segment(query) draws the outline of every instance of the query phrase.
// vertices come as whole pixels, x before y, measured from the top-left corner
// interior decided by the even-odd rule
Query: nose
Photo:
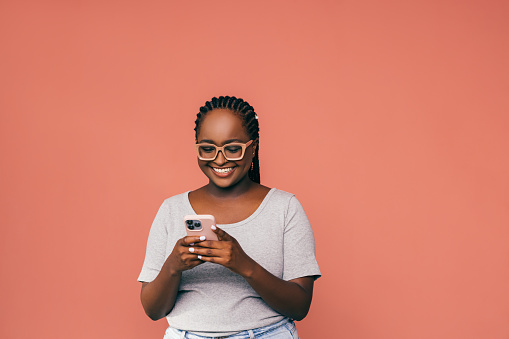
[[[217,165],[221,166],[228,162],[228,161],[224,156],[223,152],[220,150],[219,150],[215,160],[214,161]]]

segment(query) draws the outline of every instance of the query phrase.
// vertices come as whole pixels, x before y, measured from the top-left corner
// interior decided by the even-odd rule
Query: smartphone
[[[188,236],[200,236],[204,235],[206,238],[206,240],[218,240],[218,238],[211,228],[212,225],[216,225],[214,216],[210,215],[186,215],[184,218],[185,228],[186,226],[186,232]]]

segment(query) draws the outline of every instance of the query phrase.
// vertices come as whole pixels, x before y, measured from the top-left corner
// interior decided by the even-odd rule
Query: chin
[[[235,180],[235,178],[221,179],[213,178],[209,177],[209,182],[213,184],[218,187],[225,188],[232,187],[236,185],[239,181],[240,180]]]
[[[209,182],[217,187],[222,188],[229,188],[233,187],[242,182],[246,180],[250,180],[247,175],[247,172],[246,175],[241,177],[237,177],[237,176],[229,178],[219,178],[215,176],[213,175],[215,174],[207,175]]]

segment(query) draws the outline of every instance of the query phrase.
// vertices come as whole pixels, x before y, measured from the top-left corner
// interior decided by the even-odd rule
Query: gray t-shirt
[[[284,316],[273,310],[241,276],[218,264],[205,263],[183,272],[178,294],[174,307],[167,316],[168,323],[172,327],[201,335],[216,336],[223,336],[246,330],[269,325],[282,320]],[[247,254],[276,277],[286,280],[307,276],[318,278],[321,274],[315,256],[314,235],[307,217],[297,198],[292,194],[272,188],[256,211],[245,220],[231,224],[217,224],[236,239]],[[138,281],[150,282],[156,278],[166,259],[172,251],[176,242],[186,235],[183,216],[196,213],[190,204],[187,192],[166,199],[161,206],[152,225],[148,240],[145,260]]]

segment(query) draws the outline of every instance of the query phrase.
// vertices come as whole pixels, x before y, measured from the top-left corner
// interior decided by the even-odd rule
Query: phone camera
[[[199,220],[186,220],[186,225],[189,230],[201,230],[202,228],[201,221]]]

